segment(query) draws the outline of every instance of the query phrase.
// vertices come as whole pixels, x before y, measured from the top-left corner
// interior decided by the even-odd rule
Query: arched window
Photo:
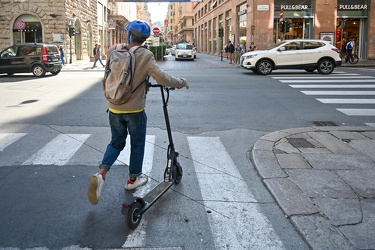
[[[13,25],[13,37],[14,43],[36,42],[43,42],[42,33],[42,26],[40,22],[39,18],[34,15],[27,14],[23,14],[16,19]],[[25,29],[20,29],[20,27],[25,27],[23,28]],[[23,21],[24,25],[24,26],[22,24]]]

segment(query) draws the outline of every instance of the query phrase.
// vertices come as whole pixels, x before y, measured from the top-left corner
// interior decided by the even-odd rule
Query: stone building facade
[[[167,16],[167,20],[164,24],[164,30],[167,32],[164,32],[164,40],[170,44],[185,43],[194,43],[194,14],[193,16],[194,8],[193,10],[194,3],[190,2],[171,2],[168,6]]]
[[[0,7],[3,13],[0,17],[0,50],[15,43],[26,42],[34,42],[53,43],[57,45],[64,44],[68,59],[70,50],[72,49],[73,60],[81,60],[90,56],[94,42],[98,41],[97,16],[97,0],[71,0],[59,1],[37,0],[30,1],[20,0],[0,0]],[[76,35],[70,39],[68,31],[69,26],[74,27]],[[70,41],[72,45],[70,48]]]
[[[64,46],[66,55],[65,57],[68,62],[79,60],[93,60],[93,48],[96,43],[101,43],[104,54],[111,45],[125,42],[126,34],[125,27],[129,21],[138,18],[137,13],[142,13],[142,17],[150,18],[150,14],[147,9],[147,4],[123,3],[107,0],[61,0],[57,1],[45,0],[0,0],[0,8],[3,12],[0,16],[0,50],[17,43],[27,42],[50,43]],[[69,27],[75,28],[75,35],[71,37],[69,35]]]
[[[259,49],[263,49],[283,39],[305,38],[314,39],[327,39],[332,41],[337,47],[345,49],[345,44],[349,38],[355,41],[355,51],[360,58],[375,59],[375,14],[375,0],[308,0],[304,1],[296,0],[210,0],[194,4],[194,35],[198,52],[220,55],[223,46],[229,39],[235,44],[240,44],[247,50],[252,42]],[[289,27],[286,32],[280,32],[280,20],[281,16]],[[222,26],[224,30],[224,38],[218,37],[218,30]]]

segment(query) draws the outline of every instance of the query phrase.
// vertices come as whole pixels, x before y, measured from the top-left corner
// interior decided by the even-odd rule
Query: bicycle
[[[357,54],[351,54],[351,56],[348,61],[349,61],[350,64],[354,64],[358,63],[359,59]],[[346,60],[348,55],[345,52],[344,54],[341,50],[340,55],[340,57],[347,62],[347,60]]]

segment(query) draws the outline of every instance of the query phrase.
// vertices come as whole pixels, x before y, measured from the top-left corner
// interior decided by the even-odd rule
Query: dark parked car
[[[54,75],[56,75],[61,71],[62,67],[59,50],[56,45],[49,44],[35,43],[26,43],[22,44],[16,44],[12,46],[7,48],[0,52],[0,74],[5,73],[9,75],[13,75],[15,73],[28,73],[32,72],[37,77],[44,76],[46,72],[50,72]]]

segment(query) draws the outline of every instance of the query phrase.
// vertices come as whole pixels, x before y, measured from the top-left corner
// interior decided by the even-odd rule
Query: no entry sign
[[[154,35],[158,35],[160,33],[160,29],[158,27],[154,27],[152,31],[153,31]]]
[[[17,28],[22,30],[26,28],[26,23],[24,21],[20,20],[16,22],[16,26]]]

